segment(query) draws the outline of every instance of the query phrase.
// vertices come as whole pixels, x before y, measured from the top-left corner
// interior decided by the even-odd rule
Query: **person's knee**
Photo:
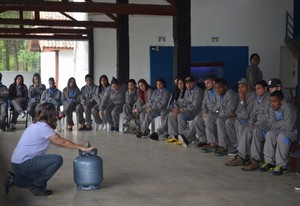
[[[63,157],[59,155],[55,155],[55,161],[54,161],[58,168],[62,166],[63,162]]]

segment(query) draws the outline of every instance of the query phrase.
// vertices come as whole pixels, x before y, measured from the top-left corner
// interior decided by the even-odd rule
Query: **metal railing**
[[[286,13],[286,34],[285,38],[286,40],[290,40],[294,45],[297,49],[300,49],[299,41],[300,35],[300,33],[297,27],[295,27],[294,22],[294,20],[292,16],[287,12]]]

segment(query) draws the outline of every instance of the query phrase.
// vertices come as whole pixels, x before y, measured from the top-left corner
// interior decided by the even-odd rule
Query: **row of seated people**
[[[216,79],[213,77],[209,76],[204,79],[206,89],[204,93],[200,92],[200,100],[198,104],[194,104],[193,110],[188,110],[196,100],[189,103],[190,95],[190,91],[195,91],[197,87],[193,79],[191,88],[190,78],[185,79],[186,90],[182,89],[184,83],[180,78],[178,81],[178,88],[185,93],[183,99],[175,102],[174,106],[167,115],[162,115],[162,126],[154,133],[150,134],[150,138],[154,140],[158,140],[160,136],[169,137],[165,142],[173,143],[187,147],[198,137],[200,142],[197,146],[202,147],[203,152],[208,153],[212,152],[217,156],[224,156],[230,153],[235,155],[234,158],[225,163],[228,166],[244,166],[241,170],[248,171],[259,169],[262,171],[270,171],[276,175],[280,175],[286,172],[289,154],[289,149],[292,143],[297,140],[296,119],[296,108],[292,99],[282,94],[282,85],[280,79],[271,79],[268,83],[262,79],[254,85],[255,91],[251,90],[250,86],[246,78],[242,78],[238,83],[238,94],[228,88],[224,79]],[[137,137],[144,136],[148,136],[148,131],[141,134],[137,134]]]

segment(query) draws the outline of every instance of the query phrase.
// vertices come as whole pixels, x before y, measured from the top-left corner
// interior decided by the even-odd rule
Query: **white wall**
[[[260,66],[264,73],[264,76],[266,80],[279,75],[280,46],[284,45],[285,23],[285,11],[292,13],[293,7],[293,0],[223,0],[192,0],[191,6],[192,30],[192,46],[249,46],[249,54],[256,52],[260,54],[261,58],[261,62]],[[172,17],[145,16],[137,15],[129,16],[130,38],[130,77],[135,79],[144,78],[149,82],[150,76],[150,65],[149,46],[173,46],[172,31]],[[96,80],[102,74],[107,74],[110,78],[116,75],[116,34],[114,29],[96,29],[94,34],[95,42],[95,74]],[[136,0],[129,3],[163,3],[166,1],[158,0],[152,1],[140,0]],[[158,42],[158,36],[166,36],[166,42]],[[211,37],[219,37],[219,43],[211,43]]]

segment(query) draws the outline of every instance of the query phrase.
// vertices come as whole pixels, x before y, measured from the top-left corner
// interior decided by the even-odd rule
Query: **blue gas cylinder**
[[[79,150],[79,155],[73,162],[73,169],[74,181],[77,185],[77,189],[82,190],[94,190],[99,188],[103,180],[103,162],[102,158],[97,155],[97,149],[94,149],[90,151],[83,151]]]

